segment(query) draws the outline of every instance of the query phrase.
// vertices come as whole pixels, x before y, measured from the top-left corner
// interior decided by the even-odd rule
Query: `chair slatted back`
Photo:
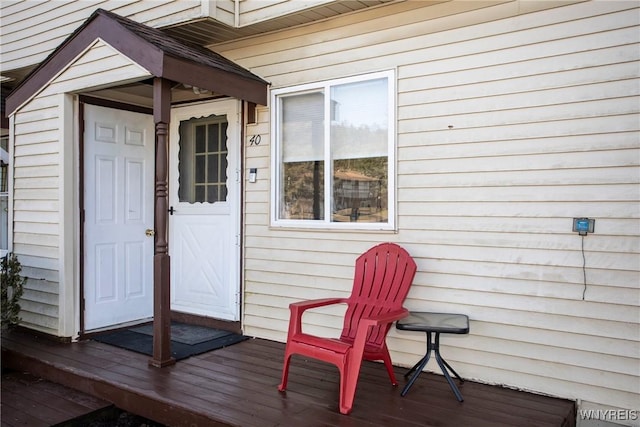
[[[341,340],[347,342],[354,341],[360,318],[383,314],[401,309],[413,280],[417,268],[415,262],[405,249],[393,243],[382,243],[370,249],[359,257],[356,261],[353,287],[351,295],[348,299]],[[375,327],[370,330],[366,344],[368,348],[381,348],[384,344],[386,335],[392,324],[388,324],[383,327]]]

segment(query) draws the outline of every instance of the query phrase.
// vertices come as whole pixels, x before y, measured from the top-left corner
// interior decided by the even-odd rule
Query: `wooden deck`
[[[260,339],[252,339],[232,346],[179,361],[175,366],[160,369],[147,366],[150,357],[93,341],[85,341],[71,344],[59,343],[21,331],[12,331],[2,336],[2,367],[26,371],[50,381],[67,386],[112,403],[117,407],[157,422],[172,426],[391,426],[541,426],[570,427],[575,425],[575,407],[574,402],[466,381],[460,388],[465,400],[462,404],[456,401],[444,377],[424,372],[405,398],[401,397],[399,388],[391,386],[383,365],[368,362],[363,365],[352,414],[345,416],[338,413],[338,370],[330,364],[293,357],[287,394],[278,393],[284,348],[284,344]],[[397,368],[397,374],[402,386],[405,369]],[[9,408],[3,408],[2,418],[8,416]]]
[[[81,417],[93,414],[112,407],[111,403],[67,387],[39,378],[27,373],[10,371],[12,372],[3,372],[1,382],[1,414],[0,418],[2,427],[28,426],[33,427],[47,427]]]

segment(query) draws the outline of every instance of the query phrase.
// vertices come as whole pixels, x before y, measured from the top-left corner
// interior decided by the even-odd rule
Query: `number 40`
[[[261,141],[261,135],[257,134],[259,135],[253,135],[250,139],[250,146],[254,146],[260,145]]]

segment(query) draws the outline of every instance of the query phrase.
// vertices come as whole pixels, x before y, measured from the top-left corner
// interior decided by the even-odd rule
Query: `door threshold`
[[[94,329],[80,333],[80,339],[85,339],[95,335],[101,333],[109,331],[114,331],[122,329],[126,329],[134,326],[138,326],[152,322],[153,322],[153,318],[146,318],[133,321],[125,322],[119,324],[111,325],[100,328]]]
[[[241,322],[237,321],[229,321],[194,314],[172,311],[171,314],[171,320],[177,322],[195,325],[208,327],[210,328],[224,330],[238,334],[242,334]]]

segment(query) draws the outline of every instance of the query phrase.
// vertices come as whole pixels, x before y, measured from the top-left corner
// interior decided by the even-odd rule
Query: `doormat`
[[[222,330],[175,322],[171,323],[171,355],[176,361],[217,349],[232,345],[245,340],[249,337]],[[101,334],[92,337],[93,340],[151,356],[153,355],[153,324],[149,324]]]

